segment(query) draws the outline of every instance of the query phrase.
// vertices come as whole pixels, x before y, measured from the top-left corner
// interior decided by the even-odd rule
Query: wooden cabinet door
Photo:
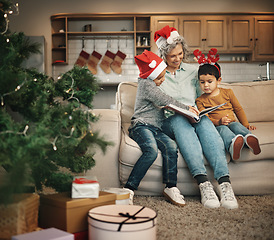
[[[198,49],[203,50],[204,46],[203,47],[203,42],[205,37],[203,34],[203,17],[201,16],[182,16],[184,17],[180,17],[179,24],[179,31],[180,35],[184,37],[191,51]]]
[[[253,60],[257,60],[272,61],[274,60],[274,16],[257,16],[259,17],[255,17],[255,43],[253,55]]]
[[[213,48],[217,48],[219,52],[225,52],[227,49],[227,20],[225,16],[184,16],[180,18],[179,25],[180,27],[179,31],[181,35],[185,38],[187,43],[189,47],[192,51],[198,48],[203,51],[207,51]]]
[[[155,31],[159,30],[167,25],[168,25],[177,29],[178,31],[178,21],[179,17],[177,16],[152,16],[151,19],[151,40],[152,52],[157,53],[157,47],[154,41],[154,35]]]
[[[231,52],[236,52],[245,53],[252,52],[254,43],[254,17],[252,16],[229,16],[228,23],[228,50]]]
[[[208,51],[212,48],[217,48],[219,53],[220,52],[226,52],[227,50],[227,20],[226,16],[205,16],[204,19],[204,24],[202,34],[204,45],[204,50]]]

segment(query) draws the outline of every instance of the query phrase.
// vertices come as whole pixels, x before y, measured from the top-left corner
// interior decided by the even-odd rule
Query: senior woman
[[[174,114],[164,119],[163,131],[177,142],[179,149],[183,157],[186,162],[191,173],[198,183],[201,195],[201,201],[204,206],[210,208],[218,208],[220,205],[228,209],[234,209],[239,207],[233,191],[230,181],[228,168],[225,155],[225,148],[222,140],[215,127],[207,116],[203,116],[199,123],[191,124],[188,119],[178,114]],[[186,42],[183,37],[179,35],[176,29],[168,26],[166,26],[160,30],[155,32],[154,39],[158,48],[161,58],[163,58],[167,65],[167,69],[165,77],[167,79],[161,84],[160,88],[167,94],[186,105],[195,106],[195,99],[201,95],[197,73],[197,68],[182,61],[188,58],[189,53]],[[208,179],[206,169],[204,164],[203,155],[204,155],[214,171],[214,177],[218,182],[218,192],[220,196],[220,202],[217,196],[212,185]]]

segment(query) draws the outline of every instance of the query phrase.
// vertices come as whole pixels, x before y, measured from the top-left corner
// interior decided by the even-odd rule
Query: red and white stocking
[[[103,71],[108,74],[111,73],[111,69],[110,66],[114,59],[116,55],[110,51],[108,49],[103,57],[102,62],[101,60],[100,66]]]
[[[87,60],[87,65],[88,69],[92,72],[91,73],[95,75],[97,72],[97,66],[99,62],[102,57],[102,55],[96,51],[94,50],[91,55],[90,54],[88,61]]]
[[[75,65],[77,65],[81,67],[85,66],[87,61],[89,57],[89,54],[83,50],[82,50],[79,55],[78,59],[76,60]]]
[[[122,69],[121,67],[122,63],[126,57],[126,54],[125,54],[118,50],[115,56],[113,61],[110,66],[113,71],[118,74],[121,74],[122,73]]]

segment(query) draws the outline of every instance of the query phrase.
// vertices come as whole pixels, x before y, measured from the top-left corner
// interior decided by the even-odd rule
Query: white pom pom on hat
[[[160,48],[166,43],[171,44],[173,43],[175,38],[179,36],[179,35],[178,31],[173,27],[169,27],[168,25],[155,32],[154,36],[154,40],[158,48]]]

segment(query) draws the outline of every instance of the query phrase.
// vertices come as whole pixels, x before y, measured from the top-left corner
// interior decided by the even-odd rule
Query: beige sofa
[[[227,158],[231,179],[235,194],[239,195],[270,194],[274,194],[274,99],[274,80],[270,81],[233,83],[222,83],[221,87],[232,89],[243,107],[250,122],[258,128],[254,132],[259,139],[262,151],[260,155],[255,155],[245,147],[242,151],[241,158],[236,161],[232,161],[227,153]],[[128,135],[128,127],[130,124],[130,119],[133,113],[137,86],[137,83],[125,82],[119,84],[117,94],[117,110],[99,109],[95,109],[93,113],[101,115],[99,122],[93,127],[98,130],[109,139],[113,141],[115,145],[109,148],[105,156],[98,150],[95,156],[97,160],[96,167],[91,170],[92,174],[96,175],[100,183],[100,187],[119,187],[126,183],[128,177],[135,163],[142,153],[137,144]],[[147,173],[140,185],[137,194],[154,195],[161,195],[163,190],[162,177],[162,159],[160,151],[158,157]],[[181,155],[179,153],[178,164],[178,187],[184,195],[195,195],[199,194],[198,186],[190,174],[186,164]],[[210,180],[216,186],[212,170],[205,158],[205,163],[207,167]]]

